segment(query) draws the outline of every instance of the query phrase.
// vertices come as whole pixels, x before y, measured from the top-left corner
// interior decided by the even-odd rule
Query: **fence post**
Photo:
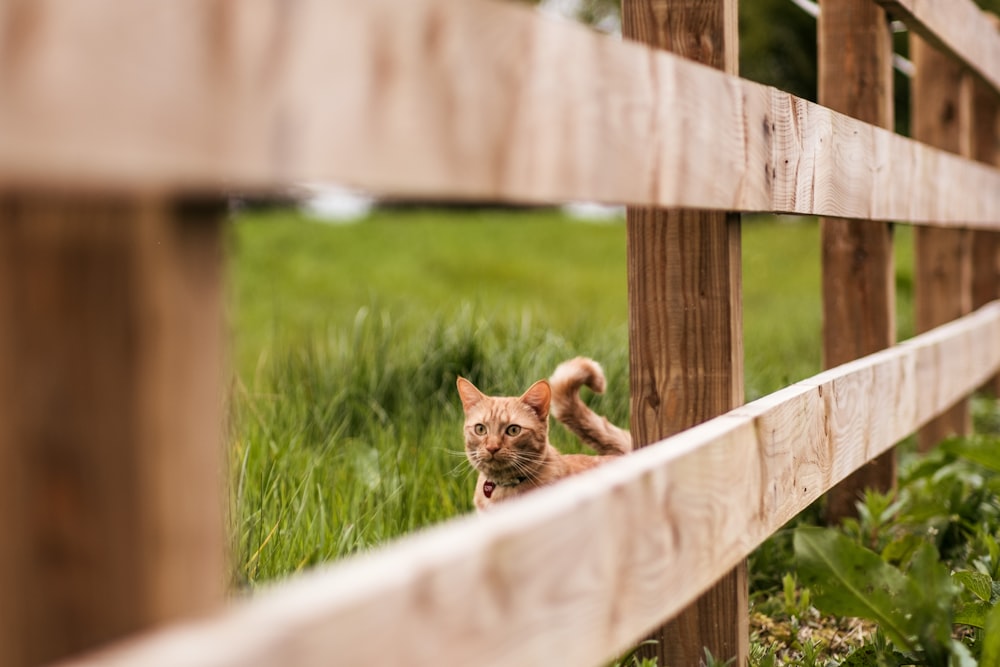
[[[0,664],[11,667],[39,664],[83,650],[147,626],[210,610],[222,602],[225,588],[221,433],[222,263],[220,202],[190,203],[130,196],[0,191],[0,472],[0,521],[4,534],[0,546]]]
[[[636,445],[650,444],[743,404],[743,373],[740,216],[734,213],[646,208],[627,209],[631,408],[631,428]],[[735,75],[738,69],[737,0],[690,0],[668,3],[645,0],[623,0],[623,36],[683,55]],[[652,635],[658,644],[643,648],[643,654],[658,658],[660,666],[698,665],[704,658],[705,647],[718,659],[735,659],[734,665],[746,665],[749,649],[747,570],[745,561],[672,621]]]
[[[1000,165],[1000,133],[997,128],[1000,123],[1000,100],[991,87],[976,79],[973,83],[973,98],[971,110],[969,157],[991,165]],[[973,262],[972,307],[977,308],[1000,297],[1000,233],[988,231],[973,231]],[[1000,398],[1000,374],[985,383],[982,389]],[[989,17],[994,26],[1000,29],[1000,19],[990,13]]]
[[[891,223],[821,218],[823,314],[823,366],[830,368],[892,346],[896,336],[894,264]],[[887,129],[894,127],[892,34],[886,12],[870,0],[824,0],[818,22],[819,102],[837,111]],[[826,520],[834,523],[847,516],[856,516],[855,504],[861,492],[868,488],[885,491],[894,487],[896,475],[895,452],[889,451],[855,472],[827,494]]]
[[[938,228],[920,225],[914,228],[914,258],[915,320],[917,332],[923,332],[971,312],[972,236],[970,230]],[[961,154],[963,147],[963,125],[968,122],[971,86],[963,83],[963,67],[927,43],[917,35],[910,33],[910,50],[915,69],[911,90],[911,133],[914,139],[944,150]],[[921,429],[918,434],[918,446],[921,451],[927,451],[947,436],[967,433],[971,427],[968,400],[962,400]]]

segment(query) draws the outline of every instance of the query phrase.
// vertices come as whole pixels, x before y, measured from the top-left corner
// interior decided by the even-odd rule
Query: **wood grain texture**
[[[675,54],[734,76],[738,75],[739,55],[738,20],[738,8],[736,3],[719,0],[677,0],[669,3],[644,0],[622,0],[622,35],[627,39]]]
[[[628,208],[627,212],[631,422],[632,441],[638,446],[655,442],[719,415],[743,403],[743,372],[740,216],[716,212]],[[707,646],[718,659],[736,658],[736,664],[745,664],[749,649],[748,590],[746,562],[738,562],[735,568],[671,622],[648,637],[658,643],[642,647],[641,654],[658,658],[660,664],[698,664]]]
[[[627,208],[630,369],[633,443],[642,447],[719,415],[743,403],[741,236],[739,215],[707,210],[639,208]],[[668,3],[651,0],[624,0],[622,7],[622,36],[732,74],[738,73],[737,0],[684,0]],[[647,638],[655,643],[641,645],[638,653],[665,665],[699,664],[706,648],[720,660],[746,665],[749,653],[749,618],[747,567],[744,560],[675,618]]]
[[[970,155],[971,78],[964,74],[964,68],[919,37],[911,35],[910,52],[915,68],[915,74],[912,80],[911,111],[911,131],[914,138],[944,150]],[[914,230],[914,263],[915,325],[918,332],[926,331],[969,312],[972,308],[972,234],[969,230],[919,227]],[[962,400],[951,410],[922,429],[917,439],[921,450],[926,451],[948,436],[967,433],[971,427],[968,400]]]
[[[221,455],[221,280],[220,205],[214,204],[207,220],[201,209],[175,208],[171,202],[111,196],[0,192],[0,423],[0,461],[4,474],[0,514],[5,536],[0,543],[0,662],[6,667],[39,664],[160,623],[215,609],[223,602],[225,581]]]
[[[622,43],[579,26],[545,19],[522,6],[486,0],[299,0],[204,1],[33,0],[0,4],[0,91],[0,179],[7,183],[71,183],[156,189],[271,188],[299,181],[334,181],[396,196],[475,198],[544,202],[586,199],[649,206],[792,213],[998,228],[1000,217],[1000,171],[936,151],[788,95],[634,43]]]
[[[823,365],[830,368],[891,346],[896,341],[895,274],[891,224],[884,222],[872,222],[831,218],[820,218],[821,242],[823,310]],[[892,35],[885,11],[868,0],[824,0],[818,21],[819,61],[819,100],[821,104],[860,120],[888,129],[894,127],[893,86],[893,52]],[[865,488],[885,492],[894,487],[896,478],[895,454],[891,451],[864,466],[830,492],[827,497],[826,516],[829,523],[836,524],[843,518],[856,515],[856,502]]]
[[[996,92],[1000,93],[1000,36],[994,24],[987,20],[982,9],[971,0],[875,0],[895,17],[905,22],[910,30],[918,34],[926,41],[968,67]]]
[[[628,211],[630,349],[636,362],[630,370],[634,441],[649,444],[727,411],[743,403],[743,384],[733,380],[742,376],[742,307],[740,273],[740,235],[738,216],[722,216],[721,220],[707,221],[696,211],[676,211],[667,225],[660,210],[636,209]]]
[[[987,164],[1000,165],[1000,98],[990,89],[977,80],[974,84],[970,133],[971,157]],[[1000,297],[1000,232],[975,231],[972,238],[973,252],[972,305],[976,308]],[[1000,374],[981,388],[1000,398]],[[994,23],[1000,22],[993,16]]]
[[[209,620],[166,629],[65,665],[103,665],[252,667],[278,664],[305,667],[331,664],[379,666],[452,664],[514,667],[596,665],[686,606],[759,544],[846,475],[884,451],[1000,369],[1000,301],[970,315],[884,351],[825,372],[589,472],[500,507],[487,516],[461,519],[404,539],[381,551],[298,577]]]

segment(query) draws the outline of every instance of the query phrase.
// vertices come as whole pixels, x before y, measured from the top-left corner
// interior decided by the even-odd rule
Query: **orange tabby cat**
[[[583,383],[597,390],[604,390],[604,377],[599,365],[588,359],[578,358],[560,365],[551,382],[540,380],[519,397],[495,397],[485,395],[466,379],[458,378],[457,385],[466,417],[465,428],[466,456],[479,473],[473,503],[480,512],[497,503],[598,465],[632,449],[629,434],[594,414],[576,395]],[[568,427],[603,455],[562,454],[548,442],[548,414],[553,403]]]

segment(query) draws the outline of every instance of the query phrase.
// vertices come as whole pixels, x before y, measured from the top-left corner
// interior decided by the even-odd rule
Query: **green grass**
[[[548,374],[563,358],[586,352],[602,359],[615,386],[626,387],[627,329],[625,324],[624,239],[622,225],[579,225],[550,212],[449,215],[421,212],[375,216],[361,225],[327,227],[284,213],[242,219],[235,225],[233,280],[236,371],[232,458],[237,580],[252,584],[385,542],[399,534],[470,510],[472,473],[462,454],[455,375],[465,374],[487,391],[511,393]],[[627,395],[619,390],[600,407],[624,422],[627,414]]]
[[[410,332],[456,312],[470,310],[490,320],[524,320],[528,327],[583,325],[597,328],[624,327],[626,315],[625,237],[623,225],[574,224],[552,211],[444,213],[437,211],[376,213],[362,225],[326,225],[314,223],[292,212],[279,212],[244,216],[236,227],[234,281],[236,303],[237,367],[245,373],[253,370],[262,352],[269,353],[277,339],[287,343],[350,329],[359,310],[390,313],[395,324]]]
[[[487,392],[514,394],[550,372],[560,360],[581,353],[599,359],[608,371],[610,391],[595,406],[618,423],[628,423],[625,225],[578,223],[553,212],[464,212],[416,211],[380,213],[357,225],[323,225],[286,212],[243,215],[233,227],[231,281],[235,373],[231,446],[234,582],[250,585],[381,544],[399,535],[469,510],[473,476],[462,455],[460,410],[454,388],[455,375],[465,374]],[[747,219],[743,233],[744,317],[747,399],[753,399],[820,370],[819,240],[815,221]],[[900,233],[900,313],[908,309],[908,233]],[[558,427],[553,438],[561,449],[576,446]]]
[[[512,322],[558,332],[575,329],[611,330],[622,346],[627,345],[626,267],[624,224],[579,224],[551,211],[450,213],[420,211],[377,213],[363,225],[320,225],[290,211],[242,216],[235,233],[234,294],[235,364],[243,380],[251,379],[277,347],[293,346],[350,329],[359,312],[388,314],[407,335],[436,319],[471,310],[481,319]],[[743,239],[746,372],[748,401],[820,370],[819,240],[817,224],[810,220],[747,217]],[[912,335],[910,228],[898,227],[897,240],[900,337]]]

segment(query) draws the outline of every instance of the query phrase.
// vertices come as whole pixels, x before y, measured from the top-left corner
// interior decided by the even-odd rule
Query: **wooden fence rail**
[[[575,25],[544,20],[521,7],[495,2],[448,0],[300,1],[257,0],[220,4],[209,12],[200,0],[140,0],[124,11],[115,0],[95,0],[84,7],[62,0],[3,5],[0,33],[16,31],[19,22],[34,21],[30,35],[9,45],[15,54],[0,72],[5,99],[0,111],[0,178],[7,183],[149,189],[266,188],[298,181],[334,180],[378,192],[417,196],[548,202],[583,199],[641,205],[805,214],[1000,229],[1000,177],[993,169],[879,129],[774,89],[710,70],[671,54],[613,40]],[[129,33],[127,48],[117,37]]]
[[[996,26],[985,20],[981,10],[972,2],[950,2],[910,0],[874,0],[892,15],[905,23],[909,30],[917,34],[938,49],[950,55],[953,60],[961,63],[980,78],[993,90],[1000,90],[1000,40],[997,35]]]
[[[522,6],[487,0],[133,0],[0,0],[0,469],[6,477],[0,488],[0,667],[40,664],[150,626],[181,622],[65,662],[76,665],[439,665],[588,665],[609,657],[684,610],[797,512],[907,435],[939,417],[1000,371],[1000,171],[996,165],[1000,34],[969,0],[824,0],[821,32],[875,67],[877,76],[845,65],[840,74],[870,109],[835,100],[845,89],[824,88],[828,108],[734,76],[736,0],[625,1],[626,33],[680,56],[542,18]],[[715,406],[741,403],[739,220],[727,211],[799,213],[852,222],[838,242],[842,263],[824,255],[827,298],[865,301],[850,317],[856,323],[893,306],[890,221],[909,221],[960,249],[958,262],[918,256],[917,275],[958,276],[955,288],[920,308],[956,302],[960,309],[920,319],[930,331],[805,380],[482,518],[464,518],[403,540],[380,552],[313,572],[197,621],[183,619],[221,604],[222,556],[217,473],[221,191],[278,189],[298,181],[334,180],[385,195],[549,203],[583,198],[646,207],[629,213],[632,391],[652,413],[632,421],[652,440],[675,430],[653,399],[675,378],[662,354],[676,354],[672,318],[705,331],[676,349],[714,359],[692,364],[679,385]],[[929,95],[915,119],[917,142],[889,132],[885,9],[919,34],[916,93]],[[746,622],[738,589],[713,601],[726,623]],[[895,338],[889,314],[872,332],[876,348]],[[674,265],[679,247],[706,250],[697,262]],[[832,365],[872,351],[865,346],[826,355]],[[711,288],[675,286],[699,271]],[[711,632],[699,627],[685,650],[697,651]],[[973,259],[970,229],[991,250]],[[726,656],[746,662],[746,641],[739,641]],[[957,74],[934,78],[939,59]],[[730,361],[722,382],[710,364]],[[827,343],[853,331],[827,329]],[[946,94],[936,80],[960,81]]]

